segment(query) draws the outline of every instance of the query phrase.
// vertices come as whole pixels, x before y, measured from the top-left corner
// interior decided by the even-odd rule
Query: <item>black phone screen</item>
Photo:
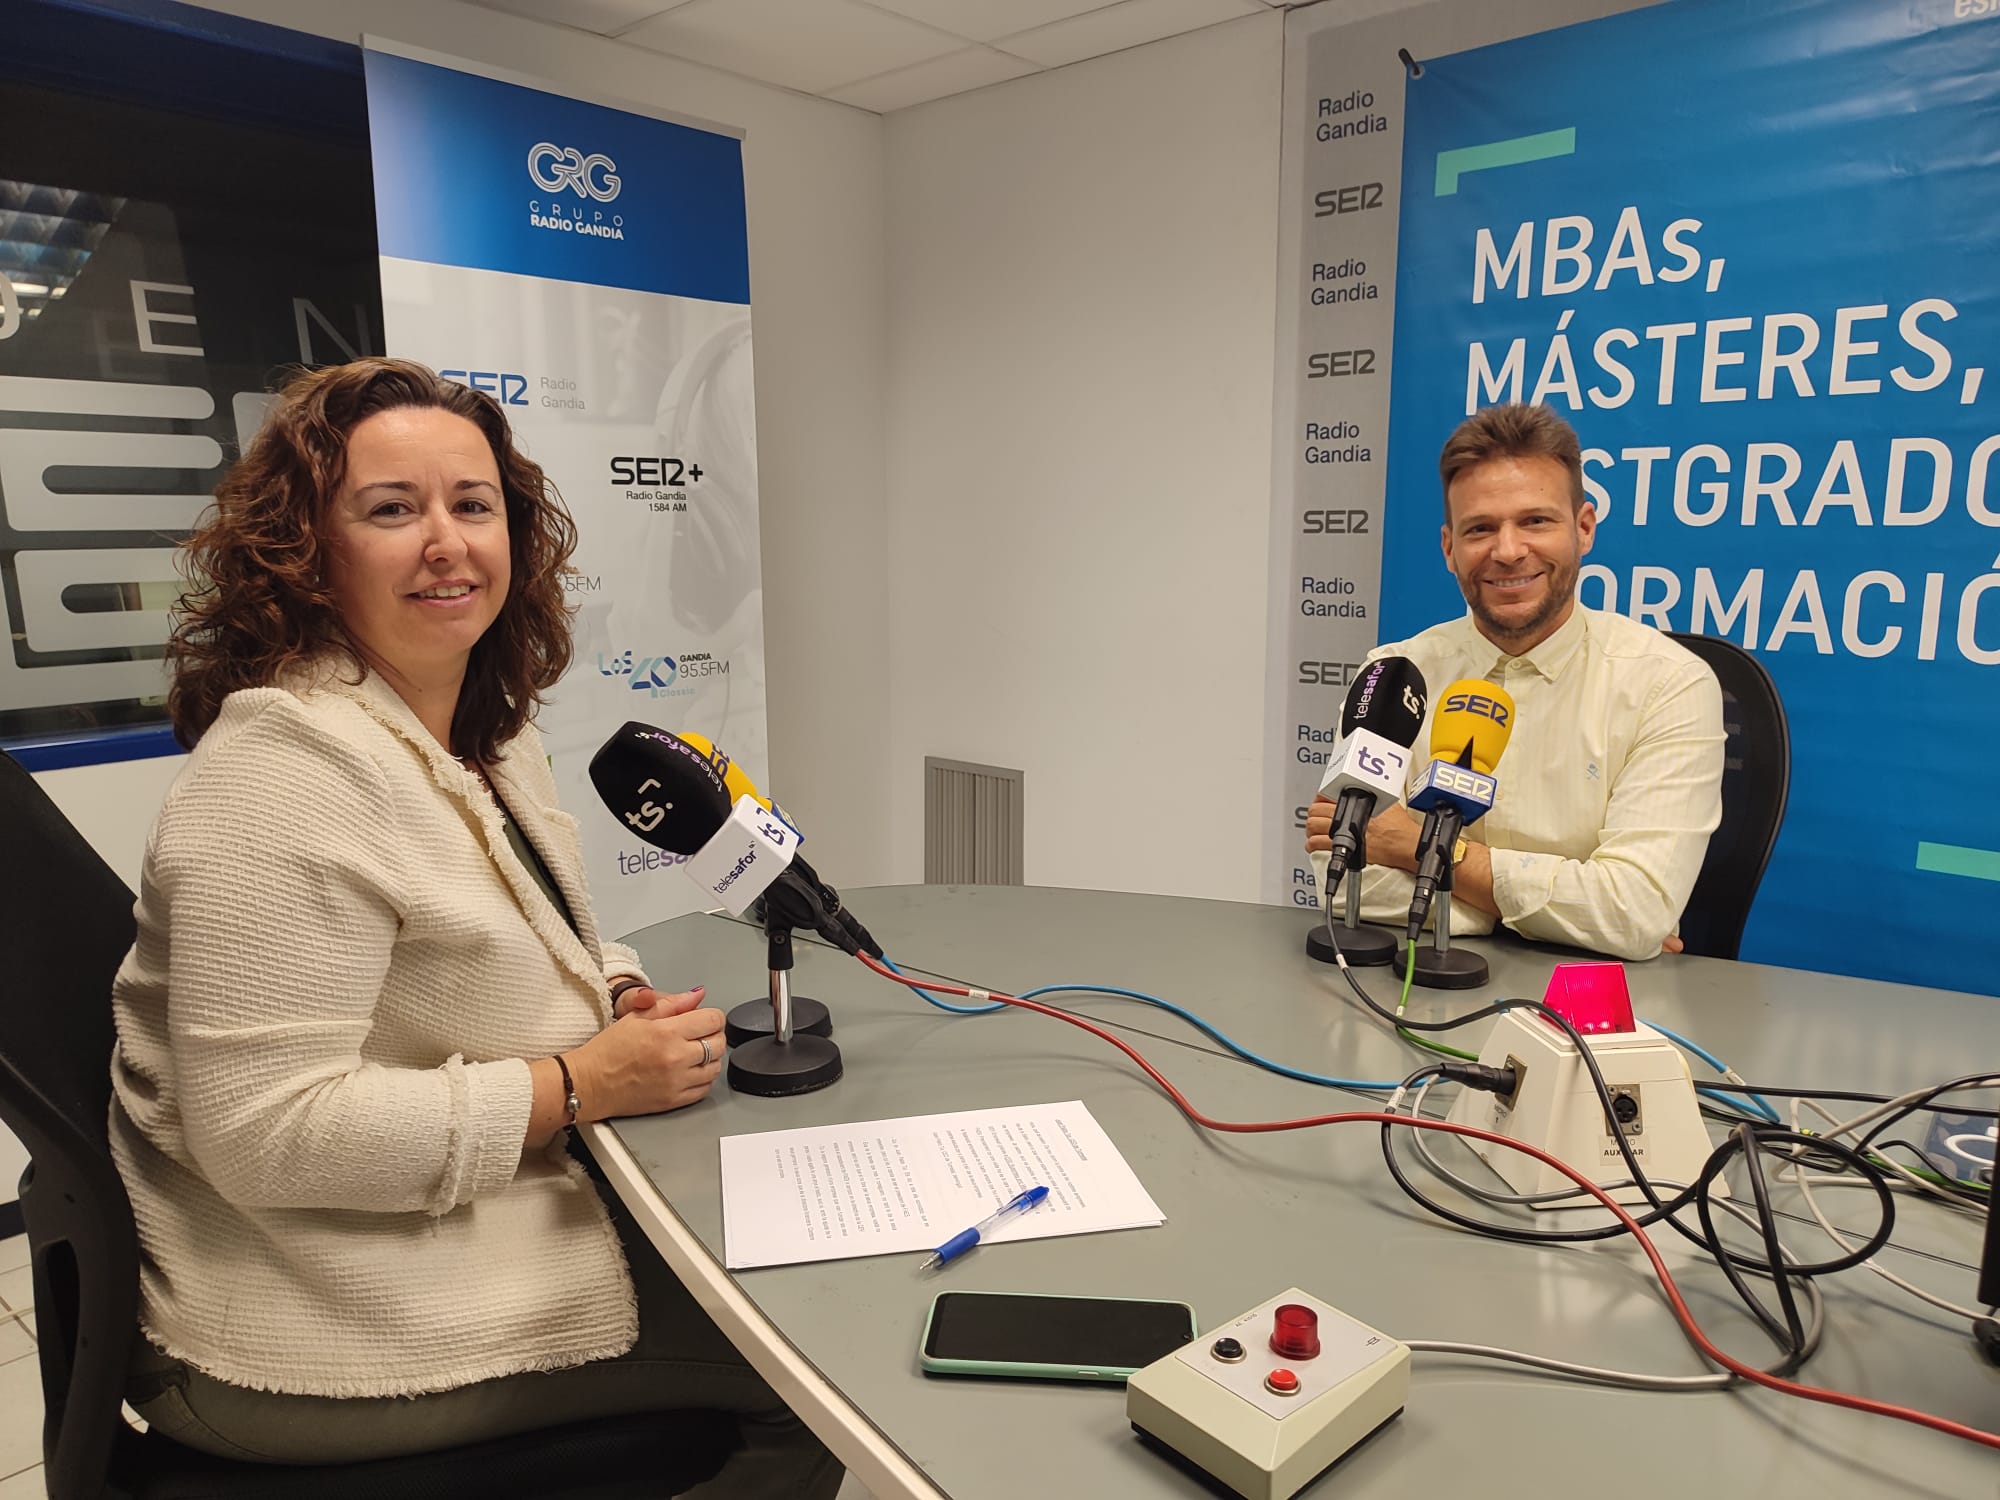
[[[1183,1303],[1023,1294],[944,1292],[935,1301],[925,1351],[930,1358],[1060,1366],[1140,1368],[1191,1341],[1194,1335],[1190,1311]]]

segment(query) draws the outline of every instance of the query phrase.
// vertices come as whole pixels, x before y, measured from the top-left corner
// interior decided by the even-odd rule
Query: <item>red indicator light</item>
[[[1316,1357],[1321,1350],[1317,1332],[1317,1314],[1310,1308],[1297,1304],[1284,1304],[1275,1309],[1275,1325],[1270,1340],[1270,1348],[1283,1359],[1306,1360]]]
[[[1623,965],[1615,962],[1568,962],[1556,964],[1544,997],[1544,1004],[1567,1020],[1583,1036],[1630,1033],[1637,1030]]]

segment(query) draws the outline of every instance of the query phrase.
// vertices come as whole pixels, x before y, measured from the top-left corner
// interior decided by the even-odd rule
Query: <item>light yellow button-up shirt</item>
[[[1480,634],[1470,613],[1408,640],[1379,646],[1368,660],[1396,654],[1410,659],[1424,675],[1433,715],[1450,682],[1481,678],[1504,687],[1517,704],[1512,736],[1495,772],[1499,785],[1493,809],[1466,832],[1491,848],[1494,898],[1506,925],[1524,936],[1630,959],[1652,958],[1678,923],[1718,821],[1725,745],[1720,687],[1707,664],[1655,628],[1578,604],[1562,627],[1525,655],[1511,658]],[[1363,876],[1363,917],[1401,927],[1412,895],[1412,875],[1372,867]],[[1453,935],[1490,933],[1494,919],[1461,901],[1452,902]],[[1428,760],[1429,715],[1412,759],[1418,773]]]

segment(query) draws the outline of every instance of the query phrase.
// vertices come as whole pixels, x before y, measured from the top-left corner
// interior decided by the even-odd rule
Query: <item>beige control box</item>
[[[1136,1430],[1173,1451],[1248,1500],[1286,1500],[1403,1409],[1408,1394],[1410,1354],[1403,1345],[1294,1287],[1135,1373],[1128,1382],[1128,1417]]]

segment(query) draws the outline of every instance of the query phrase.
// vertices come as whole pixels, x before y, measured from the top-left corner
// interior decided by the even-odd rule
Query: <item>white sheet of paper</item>
[[[726,1265],[731,1269],[930,1250],[980,1222],[1023,1189],[1046,1184],[1050,1195],[1038,1208],[996,1228],[984,1243],[1160,1225],[1164,1217],[1103,1130],[1080,1100],[723,1137],[720,1142]]]

